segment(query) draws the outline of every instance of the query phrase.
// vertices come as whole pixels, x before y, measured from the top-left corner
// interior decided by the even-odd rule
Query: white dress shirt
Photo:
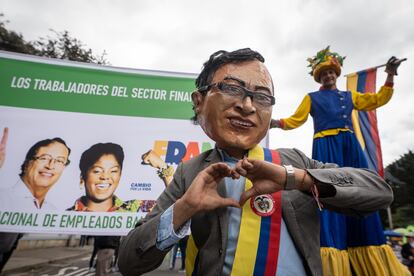
[[[47,211],[54,211],[58,209],[48,200],[47,195],[44,200],[42,205],[40,206],[39,202],[32,194],[23,181],[19,179],[14,186],[0,190],[0,210],[26,211],[40,210]]]

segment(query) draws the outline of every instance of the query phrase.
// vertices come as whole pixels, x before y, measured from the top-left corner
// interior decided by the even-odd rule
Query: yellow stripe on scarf
[[[198,252],[198,250],[195,244],[194,239],[192,235],[191,234],[187,242],[186,254],[185,265],[186,271],[186,275],[188,276],[192,275],[193,272],[195,268],[195,262]]]
[[[251,208],[248,200],[244,205],[242,209],[241,223],[240,228],[236,252],[231,275],[233,276],[246,275],[253,275],[257,252],[260,233],[261,217],[255,214]],[[251,159],[264,160],[264,153],[263,149],[259,144],[249,151],[248,156]],[[252,187],[251,181],[246,178],[245,189],[246,190]]]

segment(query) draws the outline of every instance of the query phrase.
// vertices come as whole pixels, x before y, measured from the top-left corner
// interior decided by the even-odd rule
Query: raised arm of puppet
[[[354,106],[355,109],[360,110],[366,111],[373,110],[386,104],[391,98],[393,94],[393,88],[388,86],[382,86],[378,92],[379,93],[362,93],[354,91],[350,92],[352,93],[352,99]]]
[[[340,168],[334,164],[322,163],[308,158],[303,153],[297,150],[280,149],[281,156],[294,167],[294,185],[290,189],[302,191],[312,197],[311,187],[316,188],[318,192],[320,201],[325,208],[347,214],[362,216],[386,207],[392,202],[393,197],[392,190],[386,182],[374,172],[365,169],[351,168]],[[236,171],[240,174],[250,179],[253,185],[252,188],[243,193],[240,200],[240,204],[244,204],[247,199],[254,196],[262,194],[273,193],[284,189],[286,181],[286,169],[282,166],[276,165],[272,163],[260,160],[245,159],[239,162],[236,167]]]
[[[397,70],[401,63],[404,59],[398,59],[393,56],[387,62],[385,72],[387,73],[387,77],[384,84],[377,93],[361,93],[352,91],[352,99],[355,109],[367,111],[375,109],[384,105],[390,100],[393,94],[394,75],[397,75]],[[373,92],[372,90],[368,92]]]

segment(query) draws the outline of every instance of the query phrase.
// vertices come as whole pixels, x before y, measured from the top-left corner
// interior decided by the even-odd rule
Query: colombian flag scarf
[[[281,209],[281,192],[277,192],[270,195],[261,195],[251,199],[250,202],[246,202],[242,208],[240,228],[237,246],[231,275],[235,276],[244,275],[276,275],[277,262],[279,252],[281,221],[282,214]],[[267,149],[258,145],[249,151],[248,158],[252,159],[265,160],[280,165],[281,163],[279,152]],[[195,244],[192,236],[190,236],[187,247],[186,256],[186,269],[187,275],[197,275],[198,255],[198,250]],[[250,180],[246,178],[245,185],[245,190],[251,188],[252,184]]]

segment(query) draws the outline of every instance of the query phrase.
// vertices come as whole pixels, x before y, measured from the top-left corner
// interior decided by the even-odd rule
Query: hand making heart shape
[[[286,180],[285,169],[282,167],[266,161],[249,159],[246,158],[239,161],[234,168],[230,168],[226,163],[216,163],[209,166],[198,174],[190,187],[186,192],[181,199],[186,203],[187,207],[195,213],[200,211],[211,210],[221,207],[226,207],[228,206],[240,208],[249,198],[257,195],[273,193],[282,189]],[[219,182],[225,177],[231,177],[237,180],[241,175],[251,180],[253,187],[248,190],[243,192],[239,202],[231,198],[223,198],[218,194],[217,189]]]

